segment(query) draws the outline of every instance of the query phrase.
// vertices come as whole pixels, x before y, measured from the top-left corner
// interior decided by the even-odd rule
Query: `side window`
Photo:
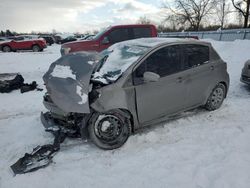
[[[149,56],[135,71],[133,76],[135,85],[142,83],[143,77],[144,72],[152,72],[156,73],[160,75],[160,77],[164,77],[178,72],[182,70],[182,63],[180,46],[178,45],[173,45],[175,46],[170,46],[163,48],[160,49]]]
[[[24,40],[24,37],[19,37],[15,38],[15,41],[20,41]]]
[[[108,38],[110,42],[111,43],[113,44],[119,42],[127,40],[129,40],[129,33],[128,29],[116,29],[112,31],[111,32],[108,36]]]
[[[141,27],[143,28],[133,28],[134,38],[138,38],[151,37],[151,29],[148,27],[143,27],[145,28]]]
[[[185,65],[185,69],[187,69],[202,65],[203,64],[208,62],[209,60],[209,47],[207,46],[193,44],[183,45],[184,47]]]

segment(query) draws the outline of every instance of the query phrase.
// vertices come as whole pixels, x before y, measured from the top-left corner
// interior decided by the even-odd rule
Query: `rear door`
[[[137,109],[138,116],[140,123],[145,123],[165,115],[167,114],[169,115],[177,112],[182,109],[186,108],[186,99],[187,89],[185,84],[182,80],[183,74],[182,72],[183,68],[181,52],[179,44],[162,48],[156,51],[152,54],[143,62],[137,67],[133,73],[133,80],[135,88],[136,93]],[[160,75],[160,79],[156,82],[143,82],[143,76],[144,72],[152,72],[156,73]]]
[[[188,75],[188,97],[187,101],[188,103],[188,107],[190,107],[200,105],[205,102],[210,89],[211,89],[211,84],[214,84],[216,77],[214,69],[215,69],[215,64],[211,62],[210,61],[210,47],[205,45],[195,44],[186,44],[181,47],[183,47],[184,57],[185,71]]]

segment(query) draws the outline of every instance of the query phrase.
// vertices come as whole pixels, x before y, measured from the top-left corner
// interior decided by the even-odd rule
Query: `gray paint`
[[[96,53],[80,53],[76,54],[70,54],[63,57],[57,60],[56,62],[52,63],[48,71],[44,76],[43,79],[46,85],[47,90],[53,102],[65,112],[69,112],[88,113],[90,112],[89,108],[89,104],[88,100],[83,104],[79,104],[81,101],[81,97],[76,92],[78,85],[81,89],[81,93],[88,95],[89,91],[89,82],[92,72],[94,68],[94,65],[89,64],[88,61],[95,61],[99,58]],[[72,75],[73,75],[77,78],[75,79],[69,77],[65,78],[52,76],[54,70],[57,65],[68,67],[72,71]]]

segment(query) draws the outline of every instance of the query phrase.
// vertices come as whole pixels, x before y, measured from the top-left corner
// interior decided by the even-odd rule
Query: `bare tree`
[[[244,17],[244,28],[247,28],[248,26],[249,16],[250,0],[232,0],[232,3],[235,8],[239,13],[241,15]]]
[[[142,18],[141,16],[137,22],[139,24],[151,24],[152,23],[150,19],[149,20],[146,16],[142,16]]]
[[[216,8],[215,11],[216,9],[216,14],[219,20],[221,28],[224,28],[227,18],[228,14],[231,13],[230,10],[230,3],[229,5],[228,0],[221,0],[217,2]]]
[[[176,21],[177,21],[182,24],[184,24],[188,23],[191,27],[193,30],[198,31],[204,18],[205,17],[209,14],[210,14],[213,9],[215,8],[216,2],[215,0],[174,0],[174,7],[172,7],[164,3],[164,8],[167,8],[171,10],[171,11],[175,16]]]

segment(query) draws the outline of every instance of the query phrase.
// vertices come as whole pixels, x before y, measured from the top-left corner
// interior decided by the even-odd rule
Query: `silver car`
[[[245,83],[246,84],[250,85],[250,60],[249,60],[247,61],[246,61],[242,70],[241,78],[241,82]]]
[[[218,109],[222,105],[223,101],[227,94],[229,86],[229,76],[227,72],[227,65],[216,52],[210,43],[188,39],[176,39],[149,38],[145,39],[139,39],[118,43],[99,54],[86,52],[71,54],[62,57],[52,64],[43,78],[47,88],[47,93],[44,97],[44,105],[49,111],[41,114],[41,120],[46,128],[53,126],[60,126],[78,129],[83,137],[87,135],[99,147],[103,149],[114,149],[123,145],[131,134],[143,127],[161,122],[181,112],[203,106],[209,111]]]

